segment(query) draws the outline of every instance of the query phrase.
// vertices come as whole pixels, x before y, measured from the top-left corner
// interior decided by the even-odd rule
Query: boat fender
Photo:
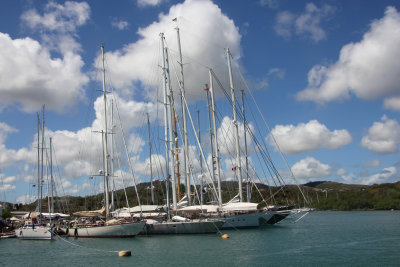
[[[69,233],[69,229],[70,228],[66,227],[66,235],[70,234]]]
[[[229,237],[229,235],[228,234],[225,234],[221,235],[221,238],[224,239],[228,239]]]
[[[74,236],[77,237],[78,235],[78,229],[76,227],[74,231]]]
[[[121,257],[124,257],[131,256],[131,251],[127,250],[123,251],[121,251],[117,254]]]

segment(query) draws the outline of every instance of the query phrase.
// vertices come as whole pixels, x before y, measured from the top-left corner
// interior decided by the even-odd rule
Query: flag
[[[176,22],[177,22],[177,18],[175,18],[171,21]]]
[[[209,88],[205,88],[202,90],[206,91],[209,91]]]

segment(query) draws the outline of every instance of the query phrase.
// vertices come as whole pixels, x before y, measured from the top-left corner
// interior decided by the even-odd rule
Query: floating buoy
[[[127,250],[123,251],[121,251],[117,254],[121,257],[131,256],[131,251]]]
[[[224,239],[228,239],[229,237],[229,235],[228,234],[225,234],[221,235],[221,238]]]

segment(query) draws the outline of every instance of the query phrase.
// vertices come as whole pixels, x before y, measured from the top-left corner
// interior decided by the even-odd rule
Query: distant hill
[[[369,187],[365,185],[351,184],[345,184],[336,182],[326,181],[317,181],[313,182],[310,182],[303,185],[305,186],[319,189],[324,190],[328,189],[329,190],[337,190],[341,191],[348,190],[359,190],[368,188]]]
[[[299,186],[308,200],[312,207],[318,210],[389,210],[393,209],[400,210],[400,182],[393,183],[379,184],[369,186],[365,185],[345,184],[328,181],[317,181],[307,183]],[[297,185],[288,185],[283,188],[257,183],[252,186],[252,202],[259,203],[259,207],[266,206],[264,199],[268,204],[283,205],[294,205],[300,207],[306,206],[307,204],[299,190]],[[79,210],[93,210],[101,208],[103,204],[103,194],[80,197],[65,196],[57,198],[56,210],[65,213],[72,213]],[[227,202],[237,194],[237,182],[229,181],[223,181],[221,186],[223,193],[223,202]],[[150,187],[150,183],[142,183],[137,186],[141,204],[151,204]],[[155,204],[164,205],[166,197],[165,185],[162,181],[155,183]],[[124,190],[119,190],[114,193],[114,199],[116,207],[127,207],[126,199]],[[133,187],[130,187],[125,190],[131,207],[138,205],[138,201]],[[34,210],[36,206],[36,202],[26,205],[14,205],[16,210]],[[204,193],[204,198],[206,203],[212,199],[212,195],[211,190]],[[47,212],[47,199],[43,200],[43,210]],[[245,186],[243,186],[243,195],[245,198]],[[184,192],[184,188],[182,184],[180,192]],[[200,189],[197,185],[196,189],[199,193]]]

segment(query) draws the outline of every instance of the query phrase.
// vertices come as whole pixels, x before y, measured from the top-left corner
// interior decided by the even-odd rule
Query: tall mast
[[[40,194],[39,217],[39,222],[41,225],[42,219],[42,206],[43,188],[43,182],[44,176],[43,177],[44,166],[43,168],[44,162],[44,150],[45,138],[44,140],[45,132],[45,128],[44,130],[45,124],[44,114],[45,110],[45,106],[43,104],[42,111],[42,133],[41,140],[42,138],[41,151],[41,165],[40,186]]]
[[[204,204],[203,197],[203,177],[204,179],[203,175],[202,158],[200,150],[199,152],[200,170],[201,175],[200,184],[200,203],[201,205]],[[199,114],[200,112],[197,108],[197,121],[198,133],[198,137],[200,145],[201,147],[201,143],[200,126],[200,119]]]
[[[185,97],[184,77],[183,66],[182,55],[180,37],[179,27],[176,27],[177,35],[178,46],[179,56],[180,73],[181,79],[179,82],[181,89],[181,103],[182,109],[183,131],[183,136],[184,158],[185,173],[186,181],[185,185],[186,189],[186,193],[188,200],[188,205],[191,205],[191,192],[190,177],[190,173],[188,149],[187,123],[186,116],[186,112],[183,104],[183,100]]]
[[[212,111],[211,110],[210,88],[209,89],[208,84],[206,84],[207,99],[208,109],[209,127],[209,132],[211,144],[212,165],[212,179],[211,179],[215,184],[216,182],[215,170],[214,155],[214,148],[213,141],[214,143],[213,134],[213,125],[211,116]]]
[[[150,176],[151,195],[151,199],[152,201],[151,203],[153,206],[154,202],[154,192],[153,181],[152,164],[152,151],[150,135],[150,126],[149,113],[147,113],[147,117],[148,131],[148,138],[149,152]]]
[[[111,208],[110,206],[111,211],[114,211],[115,207],[114,198],[114,192],[115,188],[114,179],[114,139],[115,141],[114,134],[114,103],[112,98],[111,100],[111,149],[110,168],[110,175],[112,180],[111,199]]]
[[[105,197],[105,201],[106,217],[108,220],[109,216],[109,189],[108,182],[109,178],[108,161],[108,148],[107,137],[108,133],[107,128],[107,112],[106,108],[107,104],[106,92],[105,81],[105,75],[104,54],[104,47],[105,46],[101,45],[102,61],[102,75],[103,93],[104,115],[104,136],[103,140],[104,144],[103,148],[104,166],[104,177]]]
[[[177,192],[177,199],[179,202],[181,198],[180,187],[180,166],[179,159],[178,146],[178,142],[177,123],[176,119],[177,115],[174,105],[175,104],[172,104],[172,113],[171,115],[173,119],[173,137],[174,135],[173,142],[175,156],[176,168]],[[171,90],[170,94],[171,98],[171,103],[175,103],[174,102],[173,92]]]
[[[38,195],[37,197],[38,201],[37,206],[37,211],[41,210],[40,209],[41,202],[40,197],[40,170],[40,148],[40,128],[41,128],[40,124],[40,120],[39,113],[37,113],[37,145],[38,143],[37,152],[37,172],[38,170],[37,177],[37,191]]]
[[[174,148],[174,144],[173,139],[174,141],[172,125],[173,121],[173,97],[172,88],[170,82],[169,64],[168,53],[168,49],[164,47],[165,53],[165,59],[166,69],[168,92],[168,113],[169,121],[168,119],[169,127],[169,136],[170,144],[169,142],[170,150],[170,155],[171,175],[172,195],[173,203],[173,207],[176,212],[177,209],[177,204],[176,183],[175,169]]]
[[[230,52],[228,47],[226,50],[228,64],[231,93],[232,100],[233,116],[233,120],[235,136],[236,159],[236,163],[235,170],[237,175],[238,181],[238,187],[239,192],[240,202],[243,202],[242,182],[241,167],[240,153],[239,140],[239,135],[237,118],[236,109],[236,103],[234,90],[232,72],[231,67]]]
[[[217,181],[218,193],[218,201],[220,209],[222,209],[222,197],[221,186],[220,171],[219,152],[217,140],[216,120],[215,119],[215,106],[214,95],[213,80],[212,75],[212,71],[210,68],[209,72],[210,82],[210,86],[211,106],[211,111],[214,136],[213,134],[214,139],[213,143],[215,156],[213,154],[212,160],[216,162],[216,169],[215,173]]]
[[[164,91],[164,130],[165,146],[166,174],[167,175],[166,180],[166,192],[167,204],[166,202],[167,210],[167,218],[170,219],[170,196],[169,191],[170,193],[169,186],[170,177],[169,162],[169,148],[168,131],[169,133],[168,124],[168,104],[167,87],[168,81],[167,83],[166,66],[165,56],[164,41],[164,34],[160,32],[160,35],[162,46],[163,64],[162,62],[163,77],[164,81],[163,85]]]
[[[241,90],[242,94],[242,108],[243,120],[244,136],[245,154],[245,158],[246,176],[246,188],[247,202],[249,202],[251,201],[250,182],[249,172],[248,163],[248,159],[247,140],[247,124],[245,114],[244,94],[244,90],[243,89]]]
[[[51,192],[51,200],[50,209],[50,213],[54,213],[54,187],[53,170],[52,153],[52,139],[51,136],[49,141],[50,157],[50,180],[51,188],[50,186]]]

